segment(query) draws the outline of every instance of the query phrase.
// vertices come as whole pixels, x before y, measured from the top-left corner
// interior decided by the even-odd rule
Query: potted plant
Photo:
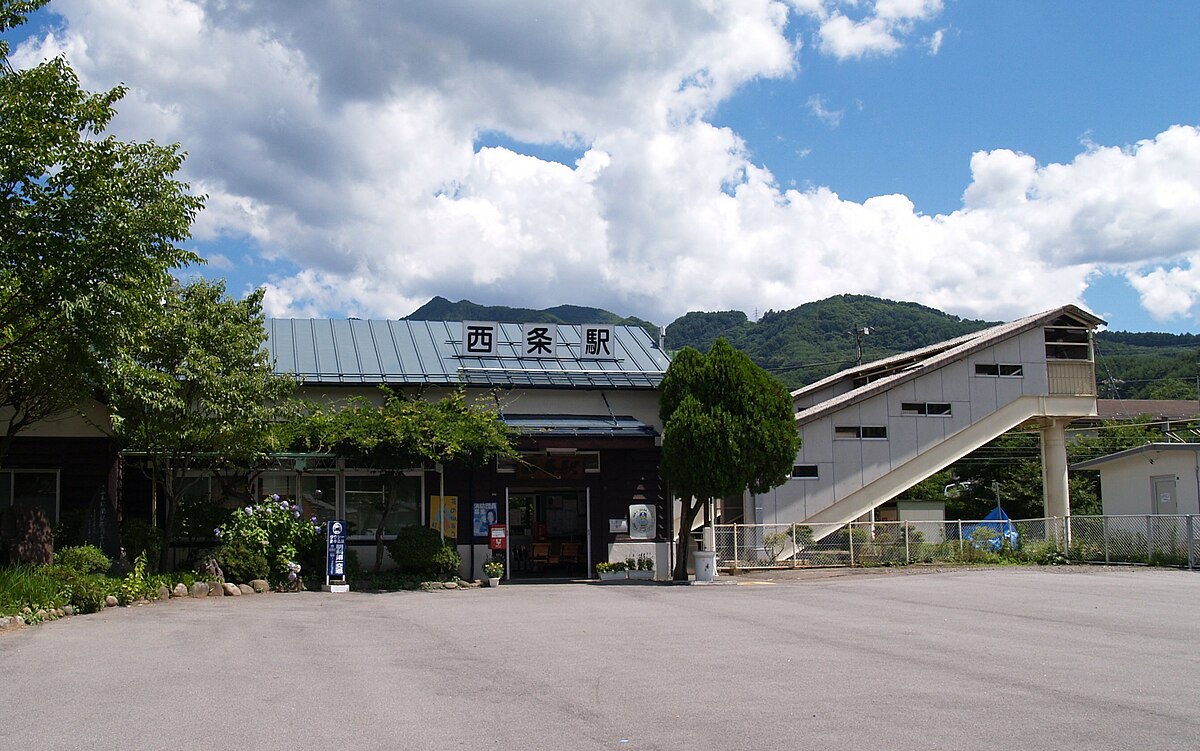
[[[626,562],[616,561],[618,562],[601,562],[596,564],[596,571],[602,581],[626,579]]]
[[[629,571],[629,578],[633,579],[652,580],[654,577],[653,565],[654,566],[653,558],[645,554],[640,554],[635,563],[635,568]]]
[[[488,560],[483,565],[484,574],[488,578],[489,587],[498,587],[500,580],[504,573],[504,563],[499,560]]]

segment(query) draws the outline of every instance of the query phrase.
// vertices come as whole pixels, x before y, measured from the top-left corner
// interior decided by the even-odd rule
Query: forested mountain
[[[562,305],[541,310],[500,306],[483,306],[464,299],[453,303],[442,296],[437,296],[405,318],[405,320],[437,320],[452,321],[475,320],[524,323],[536,322],[570,324],[595,323],[620,325],[641,326],[657,337],[660,328],[655,324],[635,317],[622,317],[602,309],[571,305]]]
[[[705,352],[721,336],[792,388],[811,383],[855,363],[860,344],[864,363],[959,336],[996,324],[992,322],[959,318],[916,303],[892,301],[863,295],[839,295],[784,311],[769,310],[755,323],[742,311],[690,312],[667,326],[666,345],[672,351],[688,345]],[[1116,332],[1104,331],[1096,335],[1097,375],[1101,396],[1130,399],[1196,399],[1200,385],[1200,335]],[[464,300],[453,302],[437,296],[406,318],[413,320],[487,320],[516,322],[607,323],[642,326],[657,337],[658,325],[641,319],[621,316],[602,309],[567,304],[542,310],[480,305]],[[871,333],[854,335],[865,328]]]
[[[743,313],[733,311],[714,313],[688,313],[668,326],[666,342],[669,349],[691,346],[706,352],[716,338],[723,337],[792,388],[817,380],[856,363],[859,343],[864,362],[929,345],[995,325],[984,321],[962,319],[916,303],[896,302],[863,295],[840,295],[785,311],[767,311],[757,323],[750,322]],[[866,334],[854,334],[864,328],[870,331]]]

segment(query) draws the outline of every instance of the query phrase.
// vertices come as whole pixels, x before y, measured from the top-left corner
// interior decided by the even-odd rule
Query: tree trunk
[[[681,500],[681,515],[675,565],[673,576],[674,581],[687,581],[688,577],[687,568],[687,555],[692,543],[691,530],[697,515],[706,502],[704,499],[694,499]]]

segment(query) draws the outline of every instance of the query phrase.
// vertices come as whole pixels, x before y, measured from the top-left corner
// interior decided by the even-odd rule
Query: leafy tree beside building
[[[787,481],[801,442],[794,420],[792,399],[785,387],[723,339],[718,339],[706,355],[687,346],[675,356],[661,384],[660,415],[664,426],[661,471],[681,504],[680,531],[674,576],[679,581],[687,578],[687,553],[691,532],[698,514],[712,498],[739,497],[747,490],[760,494]]]
[[[17,434],[48,416],[74,408],[88,397],[115,351],[128,345],[154,316],[171,281],[170,270],[201,260],[181,246],[203,201],[175,178],[184,158],[179,146],[122,141],[104,134],[126,89],[120,86],[98,94],[84,91],[69,64],[60,57],[20,71],[10,65],[8,44],[0,40],[0,462]],[[0,33],[16,27],[46,2],[0,0]]]

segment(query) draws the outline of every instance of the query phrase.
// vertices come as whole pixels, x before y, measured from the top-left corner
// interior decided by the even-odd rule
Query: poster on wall
[[[478,537],[487,537],[489,533],[489,527],[498,522],[497,509],[497,502],[475,502],[473,505],[473,536]]]
[[[629,535],[631,539],[653,539],[655,535],[655,507],[648,504],[631,504],[629,508]]]
[[[458,530],[457,520],[458,502],[457,496],[445,496],[445,504],[440,496],[435,495],[430,497],[430,509],[429,526],[440,531],[445,538],[457,538]]]

